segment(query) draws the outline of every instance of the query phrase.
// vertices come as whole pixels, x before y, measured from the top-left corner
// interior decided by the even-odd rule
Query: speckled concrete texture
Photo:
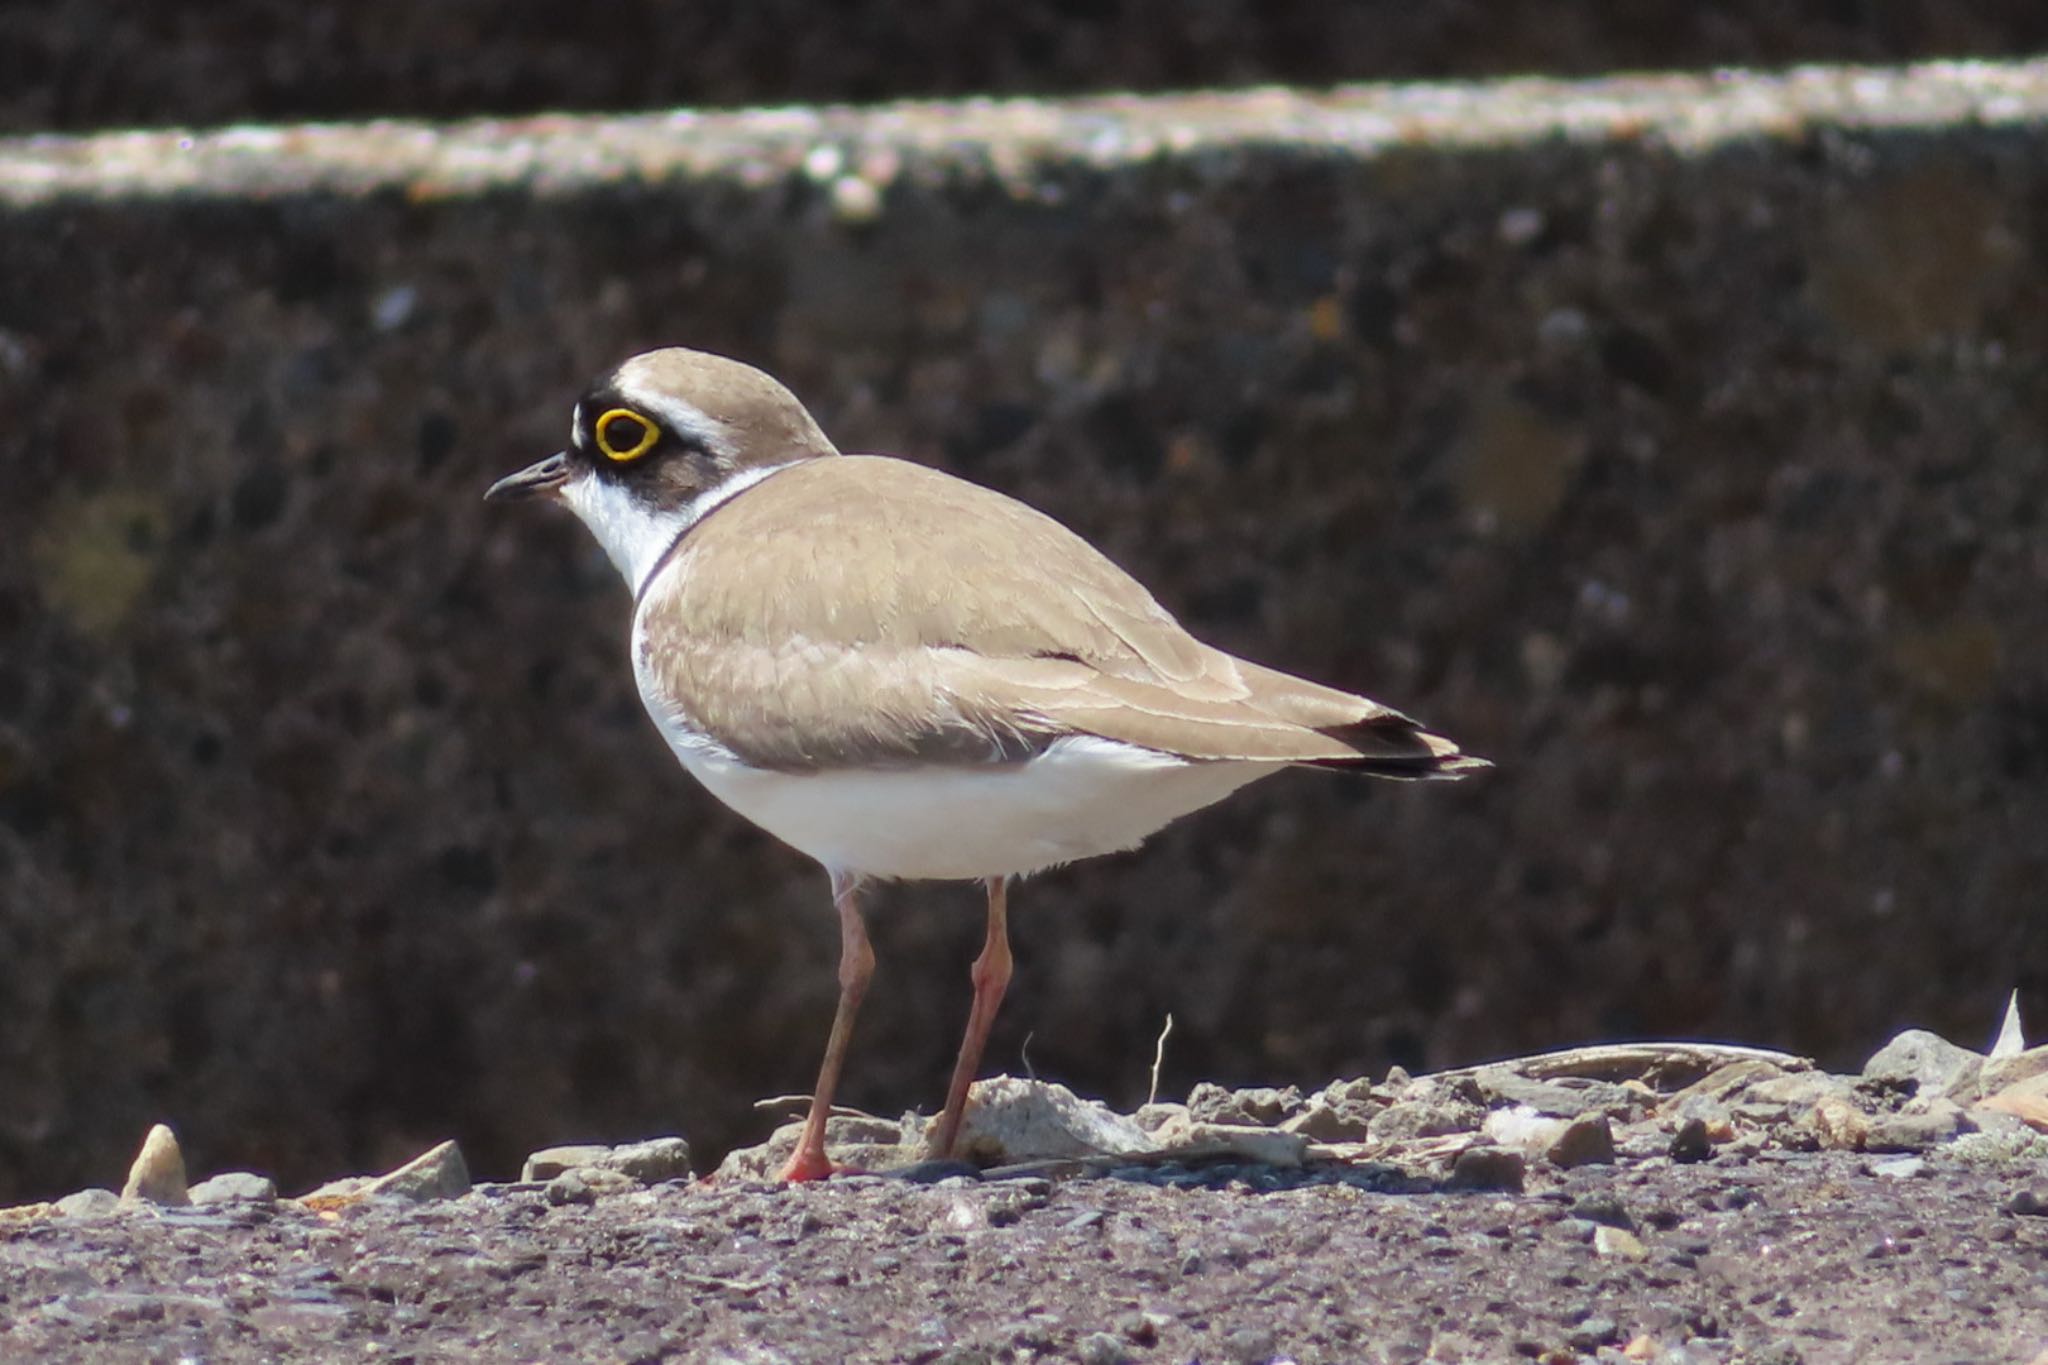
[[[2048,9],[2020,0],[1381,0],[1012,0],[997,6],[974,0],[753,0],[743,4],[678,4],[670,0],[612,0],[588,9],[537,0],[218,0],[203,6],[138,5],[117,0],[0,0],[0,130],[494,113],[787,103],[1000,93],[1029,94],[1499,76],[1534,71],[1586,75],[1611,71],[2012,56],[2048,49]]]
[[[1277,779],[1125,856],[1031,881],[1013,899],[1019,970],[988,1058],[1130,1103],[1144,1095],[1155,1033],[1171,1011],[1163,1090],[1204,1078],[1311,1085],[1399,1062],[1442,1065],[1600,1036],[1717,1035],[1855,1061],[1905,1023],[1972,1040],[2014,984],[2048,1018],[2048,951],[2036,902],[2048,873],[2048,551],[2042,544],[2048,66],[1410,91],[491,125],[0,145],[0,876],[0,1199],[66,1191],[117,1165],[149,1121],[172,1121],[203,1166],[277,1172],[288,1187],[458,1138],[486,1178],[547,1144],[683,1131],[706,1157],[769,1128],[751,1101],[808,1087],[831,1007],[835,947],[823,876],[698,793],[640,715],[623,660],[626,595],[579,526],[478,501],[488,480],[556,447],[584,377],[641,347],[678,341],[739,354],[786,378],[845,447],[897,450],[1021,495],[1093,537],[1218,645],[1399,703],[1501,765],[1456,789]],[[888,888],[871,915],[881,964],[843,1092],[884,1112],[939,1100],[981,931],[969,888]]]

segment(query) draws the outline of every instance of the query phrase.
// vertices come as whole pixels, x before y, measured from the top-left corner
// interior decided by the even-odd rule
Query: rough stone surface
[[[104,1217],[120,1210],[124,1203],[121,1196],[110,1190],[94,1188],[78,1191],[54,1202],[56,1211],[64,1216],[75,1217]]]
[[[277,1198],[278,1190],[275,1182],[267,1176],[246,1172],[230,1172],[216,1175],[194,1185],[190,1189],[190,1200],[195,1206],[240,1201],[269,1201]]]
[[[487,480],[556,445],[584,377],[645,345],[681,340],[745,355],[787,378],[846,447],[899,450],[1023,496],[1098,541],[1219,646],[1386,698],[1504,763],[1497,780],[1426,789],[1276,777],[1125,856],[1035,879],[1018,892],[1016,980],[988,1053],[1128,1106],[1147,1091],[1151,1041],[1171,1010],[1162,1092],[1204,1077],[1312,1087],[1399,1061],[1421,1070],[1599,1036],[1721,1036],[1795,1047],[1842,1069],[1910,1019],[1974,1040],[2015,979],[2028,1016],[2047,1017],[2048,946],[2024,908],[2048,876],[2048,573],[2041,556],[2048,77],[2028,68],[1298,96],[505,126],[9,145],[0,290],[0,686],[0,1199],[52,1196],[112,1177],[150,1116],[173,1109],[209,1161],[274,1170],[290,1189],[453,1131],[490,1176],[561,1136],[689,1129],[705,1162],[764,1131],[755,1098],[809,1087],[833,1006],[835,945],[823,876],[695,791],[641,716],[624,659],[627,595],[579,526],[479,505]],[[946,886],[876,888],[877,985],[861,1020],[842,1098],[888,1112],[941,1099],[978,934],[972,893]],[[832,185],[870,179],[876,213],[844,220]]]
[[[621,1194],[639,1188],[641,1183],[620,1171],[598,1167],[579,1167],[557,1174],[545,1184],[544,1195],[550,1205],[590,1204],[605,1196]]]
[[[471,1189],[471,1179],[463,1155],[455,1142],[446,1140],[389,1173],[369,1180],[359,1192],[364,1199],[385,1196],[420,1202],[460,1197]]]
[[[579,1168],[601,1166],[609,1157],[613,1148],[600,1144],[570,1144],[555,1146],[530,1154],[522,1164],[520,1182],[546,1182],[565,1172]]]
[[[171,1129],[159,1123],[150,1129],[142,1147],[132,1163],[120,1197],[123,1203],[148,1203],[170,1206],[182,1206],[190,1202],[183,1156],[176,1138]]]
[[[1187,1102],[1190,1118],[1197,1122],[1251,1124],[1276,1124],[1302,1111],[1306,1104],[1300,1091],[1292,1086],[1283,1088],[1261,1087],[1229,1090],[1209,1082],[1202,1082],[1190,1091]]]
[[[1904,1112],[1879,1116],[1870,1120],[1864,1136],[1864,1150],[1876,1152],[1914,1152],[1926,1150],[1970,1130],[1972,1125],[1962,1110],[1952,1102],[1943,1101],[1921,1112]]]
[[[1869,1118],[1850,1101],[1841,1097],[1826,1097],[1816,1103],[1808,1118],[1822,1147],[1839,1150],[1861,1150],[1867,1142],[1869,1130]]]
[[[586,1167],[614,1171],[644,1185],[691,1176],[689,1143],[678,1137],[665,1137],[613,1147],[595,1144],[556,1146],[531,1154],[522,1165],[521,1181],[547,1181],[567,1171]]]
[[[969,1106],[956,1145],[956,1154],[981,1166],[1148,1151],[1160,1143],[1129,1119],[1116,1113],[1099,1101],[1084,1099],[1065,1087],[999,1075],[975,1083],[970,1092]]]
[[[903,1124],[867,1116],[833,1116],[827,1123],[827,1151],[834,1162],[855,1172],[906,1168],[922,1160],[922,1143],[905,1133]],[[782,1125],[763,1143],[731,1150],[711,1177],[716,1181],[773,1181],[794,1151],[803,1125],[800,1121]]]
[[[1627,1340],[1629,1361],[1724,1365],[1736,1362],[2031,1361],[2048,1330],[2039,1277],[2048,1224],[2037,1167],[2019,1173],[1930,1157],[1920,1179],[1879,1178],[1852,1156],[1817,1152],[1761,1164],[1531,1171],[1528,1192],[1383,1192],[1346,1165],[1311,1167],[1272,1187],[1179,1185],[1165,1177],[939,1183],[852,1177],[792,1188],[673,1184],[581,1205],[552,1206],[538,1187],[483,1187],[465,1198],[422,1205],[372,1201],[327,1217],[296,1205],[88,1220],[53,1217],[0,1226],[0,1357],[10,1361],[345,1359],[850,1362],[1114,1359],[1104,1335],[1142,1361],[1565,1360]],[[1568,1214],[1578,1199],[1603,1191],[1643,1211],[1632,1259],[1623,1240]]]
[[[1504,1191],[1521,1191],[1523,1185],[1527,1162],[1521,1153],[1500,1147],[1476,1146],[1460,1152],[1453,1162],[1445,1188],[1463,1191],[1495,1190]]]
[[[1983,1054],[1962,1048],[1931,1032],[1915,1028],[1898,1034],[1868,1060],[1862,1071],[1865,1082],[1896,1087],[1918,1095],[1943,1096],[1973,1092],[1985,1060]]]
[[[1604,1114],[1587,1114],[1572,1120],[1547,1145],[1544,1154],[1553,1165],[1568,1169],[1586,1165],[1610,1164],[1615,1160],[1616,1152],[1611,1124]]]
[[[1978,1077],[1978,1092],[1988,1097],[2019,1084],[2048,1074],[2048,1045],[2019,1051],[2007,1056],[1990,1058],[1984,1064]]]

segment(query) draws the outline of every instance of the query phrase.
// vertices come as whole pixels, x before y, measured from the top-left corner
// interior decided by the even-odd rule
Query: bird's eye
[[[647,453],[659,440],[660,430],[654,423],[640,414],[624,408],[614,408],[603,413],[594,424],[593,429],[597,446],[606,457],[617,463],[628,463]]]

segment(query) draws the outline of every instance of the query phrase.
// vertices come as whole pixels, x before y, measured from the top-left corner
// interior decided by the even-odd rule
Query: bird
[[[986,893],[986,940],[970,971],[970,1013],[930,1150],[953,1154],[987,1037],[1012,976],[1007,897],[1014,878],[1133,847],[1163,826],[1289,767],[1325,768],[1395,779],[1457,779],[1492,765],[1382,703],[1268,668],[1199,641],[1133,577],[1059,521],[1005,494],[917,462],[881,454],[842,454],[791,390],[759,368],[704,351],[672,346],[635,355],[594,381],[573,406],[568,447],[491,484],[486,500],[553,499],[581,519],[632,592],[631,670],[648,715],[680,764],[721,803],[825,868],[840,932],[837,1005],[804,1126],[780,1178],[791,1183],[832,1175],[825,1125],[875,963],[859,900],[876,880],[978,881]]]

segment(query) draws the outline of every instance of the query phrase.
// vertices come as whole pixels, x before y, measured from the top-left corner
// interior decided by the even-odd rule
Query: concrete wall
[[[613,0],[587,10],[546,0],[217,0],[201,6],[139,5],[126,0],[0,0],[0,131],[406,116],[785,104],[928,97],[1486,77],[1540,71],[1558,74],[2022,55],[2048,49],[2048,8],[2018,0],[1390,0],[1006,0],[751,0],[743,4]]]
[[[699,794],[640,716],[623,661],[626,595],[578,526],[477,501],[487,480],[555,447],[585,376],[644,346],[681,341],[751,358],[789,380],[845,447],[904,452],[1026,497],[1098,541],[1217,644],[1399,703],[1500,762],[1499,773],[1454,789],[1277,779],[1125,856],[1038,879],[1015,896],[1019,975],[988,1057],[1124,1100],[1142,1097],[1154,1034],[1174,1014],[1165,1080],[1303,1081],[1617,1036],[1714,1035],[1853,1059],[1908,1022],[1972,1036],[2013,984],[2048,1019],[2048,952],[2036,903],[2048,871],[2048,551],[2043,542],[2048,67],[2015,66],[1737,80],[1352,90],[1330,98],[1230,97],[0,143],[0,1197],[109,1181],[149,1120],[176,1123],[197,1166],[255,1165],[304,1182],[457,1136],[490,1176],[541,1143],[683,1130],[711,1149],[765,1129],[750,1101],[808,1087],[831,1006],[834,938],[821,875]],[[844,1098],[885,1112],[938,1101],[980,928],[969,888],[886,889],[871,915],[881,962]]]

